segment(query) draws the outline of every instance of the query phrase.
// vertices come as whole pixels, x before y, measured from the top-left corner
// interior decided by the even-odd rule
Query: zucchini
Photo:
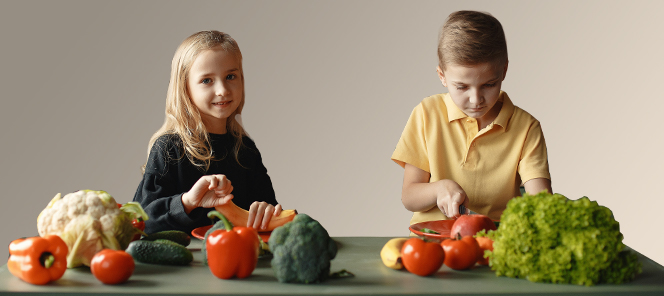
[[[142,238],[143,240],[154,241],[160,239],[164,239],[172,241],[177,243],[185,247],[189,245],[191,241],[191,237],[186,233],[182,231],[176,230],[166,230],[168,231],[163,231],[150,234]]]
[[[130,243],[126,251],[128,253],[137,261],[150,264],[171,265],[187,265],[193,261],[193,255],[190,250],[183,246],[175,243],[143,240],[138,240]]]

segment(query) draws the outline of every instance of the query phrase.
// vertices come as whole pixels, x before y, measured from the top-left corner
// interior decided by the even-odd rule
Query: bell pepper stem
[[[55,258],[51,253],[45,252],[40,257],[40,261],[45,268],[47,269],[51,267],[54,263],[55,262]]]
[[[227,232],[228,231],[232,231],[233,227],[232,223],[227,219],[224,215],[217,211],[210,211],[207,215],[209,219],[217,218],[223,221],[224,226]]]

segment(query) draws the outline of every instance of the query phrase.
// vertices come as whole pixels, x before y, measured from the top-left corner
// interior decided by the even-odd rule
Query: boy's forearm
[[[420,212],[428,210],[437,205],[437,200],[436,198],[437,194],[436,183],[412,183],[410,184],[404,184],[402,191],[402,203],[406,209],[412,212]]]

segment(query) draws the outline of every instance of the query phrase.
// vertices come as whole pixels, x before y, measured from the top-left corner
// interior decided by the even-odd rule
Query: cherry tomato
[[[443,263],[445,255],[439,243],[431,242],[426,242],[419,238],[409,238],[404,244],[401,250],[402,263],[406,269],[410,272],[420,276],[427,276],[437,272]]]
[[[118,284],[127,281],[134,271],[135,265],[133,257],[124,251],[120,250],[104,249],[93,256],[90,267],[92,274],[100,281],[105,284]]]
[[[467,269],[475,265],[479,258],[480,248],[475,238],[471,236],[466,236],[460,239],[447,239],[442,241],[441,245],[445,253],[444,265],[456,270],[462,270]]]
[[[487,250],[493,251],[493,242],[490,238],[486,237],[477,237],[476,240],[479,246],[480,250],[480,255],[477,263],[481,265],[488,265],[489,263],[489,258],[484,258],[484,251]]]

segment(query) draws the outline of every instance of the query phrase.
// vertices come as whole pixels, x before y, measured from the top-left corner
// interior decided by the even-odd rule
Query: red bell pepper
[[[252,273],[256,266],[258,260],[260,243],[258,233],[253,227],[234,227],[223,215],[216,211],[211,211],[208,215],[209,218],[215,217],[220,218],[223,222],[225,229],[219,229],[212,232],[206,239],[206,248],[208,264],[212,274],[221,279],[229,279],[233,277],[242,278],[248,277]]]
[[[140,233],[137,233],[133,236],[132,241],[134,241],[139,240],[144,233],[143,231],[145,230],[145,223],[142,217],[138,217],[132,221],[132,224],[133,226],[141,231]],[[122,204],[118,203],[117,204],[118,208],[122,208]]]
[[[65,242],[57,235],[49,235],[45,237],[33,237],[15,240],[10,243],[9,248],[10,255],[7,265],[9,271],[15,276],[26,282],[37,285],[43,285],[61,278],[67,268],[67,258],[68,248]]]

